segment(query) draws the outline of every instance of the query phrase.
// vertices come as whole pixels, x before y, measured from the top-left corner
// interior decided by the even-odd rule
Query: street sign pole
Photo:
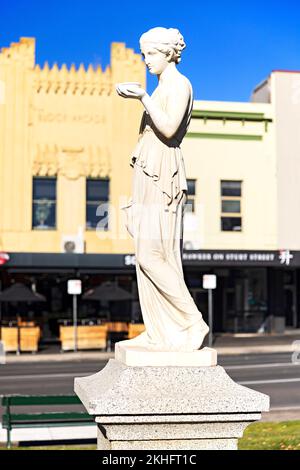
[[[209,347],[212,347],[213,343],[213,304],[212,289],[208,289],[208,311],[209,329],[209,339],[208,337],[209,343]]]
[[[78,344],[77,315],[77,296],[81,294],[82,292],[82,284],[80,279],[77,279],[73,280],[68,280],[68,294],[73,295],[73,321],[74,347],[74,351],[77,352],[78,348]]]
[[[216,275],[212,274],[205,274],[207,275],[203,275],[203,288],[208,290],[208,317],[209,335],[208,337],[209,347],[212,347],[213,343],[213,289],[216,289],[217,283],[217,279]]]
[[[77,348],[78,343],[77,328],[77,295],[75,294],[73,294],[73,318],[74,336],[74,351],[77,352],[78,346]]]

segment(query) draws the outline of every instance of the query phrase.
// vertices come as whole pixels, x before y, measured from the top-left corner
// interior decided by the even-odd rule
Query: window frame
[[[32,230],[43,231],[53,231],[57,230],[57,176],[37,176],[33,175],[32,180],[32,191],[31,220],[31,228]],[[54,205],[54,225],[52,226],[47,227],[43,228],[34,225],[34,213],[35,215],[34,208],[35,204],[38,204],[41,200],[50,201],[50,203]],[[34,198],[35,186],[35,182],[37,182],[37,180],[44,181],[48,180],[53,180],[54,182],[54,187],[55,199],[51,199],[43,198],[36,199]]]
[[[194,214],[195,212],[196,201],[197,187],[197,179],[193,178],[187,178],[187,186],[189,181],[193,181],[195,189],[194,194],[189,194],[189,192],[187,192],[187,199],[185,205],[185,213],[190,213]],[[188,207],[191,207],[191,210],[188,209]]]
[[[98,226],[99,222],[101,221],[100,216],[95,215],[96,219],[97,217],[98,219],[96,223],[96,226],[89,226],[87,225],[88,221],[87,219],[88,213],[87,208],[88,210],[88,207],[94,206],[97,211],[97,207],[102,203],[108,203],[109,205],[110,197],[110,187],[111,181],[109,177],[99,177],[101,178],[93,177],[86,177],[86,189],[85,193],[86,197],[85,208],[85,227],[87,231],[93,231],[100,230],[104,232],[106,232],[110,230],[110,212],[108,208],[108,215],[103,216],[108,218],[106,227],[100,228]],[[108,183],[107,200],[102,199],[97,201],[88,200],[88,185],[89,181],[107,181]]]
[[[243,206],[242,202],[243,190],[243,180],[225,180],[221,179],[220,182],[220,230],[223,234],[224,232],[229,233],[239,233],[243,232]],[[223,188],[222,187],[222,183],[227,183],[240,183],[240,196],[228,196],[230,195],[224,196],[222,193]],[[237,219],[241,219],[240,230],[223,230],[223,220],[227,218],[228,219],[236,218]],[[240,205],[240,212],[223,212],[223,201],[238,201]]]

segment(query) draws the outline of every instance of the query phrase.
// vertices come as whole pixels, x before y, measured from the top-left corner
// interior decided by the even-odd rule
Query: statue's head
[[[183,36],[181,34],[178,29],[170,28],[157,27],[151,29],[143,34],[140,38],[140,48],[146,64],[151,74],[161,74],[166,67],[172,62],[178,64],[181,60],[181,53],[186,47]]]

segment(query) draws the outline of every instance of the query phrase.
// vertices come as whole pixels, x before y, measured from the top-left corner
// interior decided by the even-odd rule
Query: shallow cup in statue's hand
[[[126,98],[130,98],[141,99],[146,93],[146,91],[142,88],[140,83],[136,82],[124,82],[116,85],[116,90],[120,96],[122,96]]]

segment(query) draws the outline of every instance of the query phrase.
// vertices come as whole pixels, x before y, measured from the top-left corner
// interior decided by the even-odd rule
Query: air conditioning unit
[[[186,250],[200,250],[203,245],[203,236],[200,223],[201,220],[199,216],[193,213],[187,212],[184,216],[184,225],[183,248]]]
[[[197,250],[198,248],[197,244],[193,241],[189,240],[187,240],[183,242],[183,249],[186,250]]]
[[[77,235],[62,235],[61,244],[61,251],[64,253],[84,253],[84,244],[83,231],[80,227]]]

